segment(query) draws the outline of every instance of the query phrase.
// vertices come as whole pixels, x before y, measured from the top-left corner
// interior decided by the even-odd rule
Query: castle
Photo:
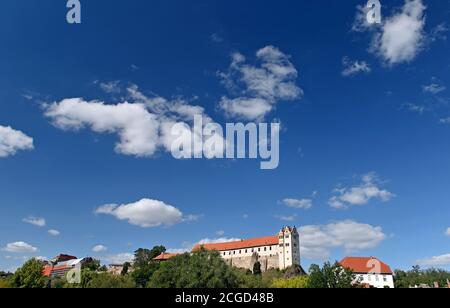
[[[255,265],[258,261],[261,265],[262,272],[272,269],[278,269],[283,270],[296,265],[300,266],[301,259],[300,256],[300,244],[299,235],[295,227],[284,227],[276,236],[272,236],[232,242],[208,244],[199,244],[194,247],[193,252],[202,248],[219,252],[226,263],[232,266],[253,271]]]

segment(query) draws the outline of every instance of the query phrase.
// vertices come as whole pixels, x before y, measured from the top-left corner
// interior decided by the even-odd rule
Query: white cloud
[[[1,126],[0,124],[0,158],[5,158],[14,155],[19,151],[26,150],[30,150],[34,149],[33,140],[32,138],[26,135],[22,131],[15,130],[8,126],[9,127]]]
[[[425,43],[426,37],[424,30],[426,19],[424,15],[426,8],[421,0],[405,0],[405,3],[401,11],[386,19],[381,28],[381,33],[376,34],[372,43],[372,50],[386,61],[390,65],[413,61],[422,49]]]
[[[176,208],[161,201],[147,199],[143,199],[134,203],[118,205],[105,205],[98,208],[95,213],[100,214],[104,214],[113,216],[120,220],[126,220],[131,224],[145,228],[156,227],[163,225],[169,226],[183,222],[184,217],[181,211]]]
[[[450,265],[450,254],[443,254],[445,255],[436,256],[426,259],[419,260],[416,262],[420,265],[425,266],[445,266]]]
[[[97,245],[92,248],[92,252],[98,253],[103,252],[105,252],[109,249],[106,246],[102,245]]]
[[[34,253],[38,251],[38,249],[29,244],[25,242],[20,241],[18,242],[10,243],[5,246],[2,250],[12,253]]]
[[[40,227],[42,227],[46,226],[46,220],[43,218],[39,218],[31,216],[28,217],[23,219],[23,222]]]
[[[446,231],[445,233],[447,237],[448,235],[450,238],[450,226]]]
[[[421,115],[423,114],[427,111],[429,111],[429,108],[425,107],[427,106],[419,105],[420,104],[406,103],[408,104],[404,104],[404,109],[405,107],[408,111],[417,113]]]
[[[223,237],[225,235],[225,231],[221,230],[220,230],[216,232],[216,236],[217,235],[221,237]]]
[[[128,262],[132,263],[134,260],[134,255],[130,253],[119,253],[121,254],[109,255],[101,258],[102,261],[107,263],[110,264],[123,264],[127,262]]]
[[[201,240],[197,243],[201,245],[222,243],[237,242],[241,241],[243,239],[233,238],[218,238],[214,239],[206,238]]]
[[[279,216],[274,216],[278,219],[282,221],[289,222],[293,222],[297,220],[298,217],[295,213],[294,215],[286,216],[281,215]]]
[[[337,188],[333,191],[337,194],[331,198],[330,197],[329,204],[330,206],[337,209],[345,209],[351,206],[360,206],[368,204],[372,199],[378,199],[383,202],[387,202],[396,196],[394,194],[386,190],[379,187],[379,181],[377,175],[374,173],[368,173],[362,177],[362,183],[358,186],[347,188]]]
[[[311,199],[295,199],[287,198],[282,201],[283,204],[289,207],[295,208],[298,209],[308,209],[312,208],[313,204],[313,200]]]
[[[353,61],[348,58],[349,57],[344,57],[342,61],[344,68],[342,72],[342,75],[346,77],[352,76],[356,75],[360,73],[366,73],[366,74],[371,72],[371,69],[368,63],[364,61]]]
[[[55,126],[61,129],[78,131],[86,126],[90,127],[94,132],[101,133],[118,133],[120,140],[116,145],[116,152],[127,155],[133,155],[142,157],[151,156],[154,154],[157,148],[159,124],[155,116],[147,111],[145,106],[141,104],[131,104],[127,102],[115,105],[108,105],[102,102],[93,101],[87,102],[80,98],[66,99],[58,103],[54,103],[46,106],[45,116],[51,118]]]
[[[363,250],[372,249],[378,247],[387,237],[381,227],[377,227],[367,224],[358,223],[351,220],[347,220],[324,225],[312,225],[299,228],[299,232],[301,235],[301,252],[304,257],[308,259],[319,260],[325,260],[329,258],[331,253],[331,249],[341,248],[345,250],[345,253],[354,253]]]
[[[442,85],[434,83],[433,83],[429,85],[425,85],[422,87],[424,93],[437,94],[442,92],[446,90],[446,87]]]
[[[55,237],[60,235],[60,232],[58,230],[52,229],[50,230],[48,230],[49,235],[54,236],[55,236]]]
[[[97,133],[118,134],[119,141],[116,145],[116,153],[141,157],[152,157],[160,149],[164,149],[169,152],[172,150],[172,142],[179,136],[172,136],[172,126],[182,123],[186,125],[186,133],[189,137],[194,133],[192,128],[195,114],[202,117],[204,126],[212,122],[211,118],[205,114],[204,108],[200,106],[190,105],[187,101],[179,99],[170,101],[158,96],[149,97],[142,93],[135,84],[126,89],[132,103],[125,102],[117,104],[109,104],[97,101],[86,101],[80,98],[67,99],[51,104],[44,104],[45,116],[51,119],[54,125],[63,130],[78,131],[86,127]],[[213,153],[204,153],[208,157],[216,157],[212,154],[223,153],[224,147],[217,147]],[[194,147],[201,151],[204,147]],[[223,140],[221,144],[225,145],[227,141]],[[204,136],[204,141],[208,139],[208,136]]]
[[[302,98],[303,92],[296,84],[296,80],[298,76],[298,72],[290,60],[290,57],[282,52],[277,48],[273,46],[268,46],[257,51],[256,56],[260,62],[260,66],[254,66],[246,63],[246,58],[242,55],[238,53],[232,55],[233,60],[228,72],[218,74],[222,79],[222,83],[232,92],[239,93],[238,97],[231,98],[223,96],[219,104],[229,117],[233,117],[251,120],[261,120],[269,113],[276,108],[276,105],[281,101],[291,101]]]
[[[121,91],[120,85],[120,81],[110,81],[112,82],[100,83],[100,88],[107,93],[120,93]]]
[[[358,5],[355,21],[352,30],[357,32],[370,31],[373,35],[370,51],[377,55],[390,66],[414,60],[421,51],[426,43],[427,39],[426,34],[424,30],[426,22],[425,14],[426,8],[422,0],[405,0],[403,7],[388,17],[383,17],[382,25],[374,25],[368,24],[366,16],[369,9]],[[442,33],[443,28],[441,27],[436,29],[437,33]]]

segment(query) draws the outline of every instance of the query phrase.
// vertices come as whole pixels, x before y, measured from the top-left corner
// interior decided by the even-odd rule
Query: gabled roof
[[[377,258],[373,257],[347,257],[340,262],[342,267],[347,268],[351,270],[356,274],[367,274],[371,273],[380,274],[393,274],[391,268],[386,264]],[[377,262],[379,262],[379,268],[377,263]]]
[[[205,250],[224,251],[235,250],[252,248],[264,246],[273,246],[279,244],[279,240],[278,236],[272,236],[268,237],[258,238],[253,239],[222,243],[206,244],[197,244],[192,251],[196,251],[202,248],[207,249]]]
[[[166,261],[170,259],[179,255],[180,254],[172,253],[163,253],[161,254],[157,257],[152,260],[156,261]]]

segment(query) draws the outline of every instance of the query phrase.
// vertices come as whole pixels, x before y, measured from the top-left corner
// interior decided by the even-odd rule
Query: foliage
[[[96,273],[88,283],[87,288],[100,289],[126,289],[135,288],[136,286],[133,280],[130,276],[125,276],[115,275],[108,273],[100,272],[102,273]]]
[[[271,287],[271,288],[288,289],[296,289],[309,288],[309,277],[307,276],[297,276],[297,277],[286,279],[277,279],[272,282]]]
[[[150,250],[141,248],[135,251],[134,270],[132,274],[131,274],[135,283],[138,287],[145,288],[148,283],[155,272],[160,268],[160,264],[152,260],[167,250],[164,246],[156,246]]]
[[[0,278],[0,289],[11,288],[12,288],[12,284],[10,280],[11,279],[5,278]]]
[[[447,281],[450,281],[450,272],[442,270],[436,269],[432,269],[422,270],[419,266],[415,266],[412,270],[408,271],[404,271],[400,270],[395,271],[395,284],[396,288],[407,288],[412,287],[423,284],[430,286],[434,286],[435,282],[439,283],[440,286],[443,287],[447,285]]]
[[[101,262],[99,260],[93,259],[87,259],[83,264],[83,268],[93,271],[97,271],[99,270],[101,266]]]
[[[310,269],[309,282],[309,287],[312,288],[351,288],[358,287],[353,284],[356,277],[351,270],[342,268],[338,262],[333,265],[327,261],[323,266],[323,268],[317,265],[312,265]]]
[[[126,261],[123,265],[122,272],[121,270],[121,275],[123,276],[127,275],[131,267],[131,263],[127,262]]]
[[[261,275],[262,273],[261,268],[261,264],[260,262],[256,262],[253,267],[253,274],[256,275]]]
[[[24,264],[21,268],[17,270],[12,279],[13,286],[19,288],[44,288],[47,283],[47,278],[43,276],[43,270],[44,264],[40,261],[36,259],[31,259]]]
[[[239,287],[239,281],[235,270],[227,265],[217,252],[206,251],[204,248],[191,254],[184,254],[173,258],[162,264],[160,269],[154,273],[148,285],[149,288],[235,288]]]

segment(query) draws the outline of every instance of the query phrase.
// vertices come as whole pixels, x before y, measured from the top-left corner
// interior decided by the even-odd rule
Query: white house
[[[357,277],[359,283],[375,288],[395,288],[394,281],[394,274],[389,266],[380,260],[374,257],[347,257],[340,262],[341,266],[348,269],[352,270]]]

